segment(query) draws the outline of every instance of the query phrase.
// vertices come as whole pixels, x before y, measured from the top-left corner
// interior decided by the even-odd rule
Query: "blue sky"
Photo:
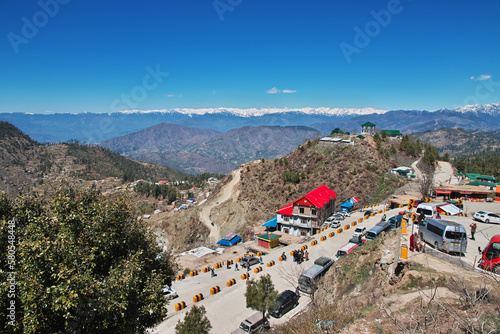
[[[3,1],[0,5],[0,112],[110,112],[119,109],[144,109],[231,107],[322,107],[400,109],[426,109],[451,108],[473,103],[500,103],[500,1],[445,1],[403,0],[399,1],[249,0],[200,0],[100,1],[52,0],[30,1]]]

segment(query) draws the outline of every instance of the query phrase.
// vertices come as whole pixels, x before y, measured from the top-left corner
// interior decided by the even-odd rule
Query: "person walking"
[[[214,267],[209,268],[211,269],[211,277],[214,277],[215,276]]]
[[[284,262],[285,260],[286,262],[286,256],[284,251],[281,256]]]
[[[299,288],[297,285],[295,292],[298,297],[300,296],[299,289]]]
[[[235,266],[235,271],[239,271],[238,267],[238,263],[236,261]]]
[[[306,250],[304,254],[305,256],[305,261],[308,261],[309,259],[309,254],[307,250]]]
[[[472,223],[471,225],[470,223],[471,231],[471,239],[474,240],[475,240],[475,233],[477,228],[477,224],[476,223]]]

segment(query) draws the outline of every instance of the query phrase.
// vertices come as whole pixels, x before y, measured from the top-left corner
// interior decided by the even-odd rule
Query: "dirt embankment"
[[[302,332],[321,333],[325,330],[329,333],[392,333],[399,332],[416,333],[420,332],[433,333],[449,333],[470,332],[487,333],[500,327],[500,278],[490,273],[469,271],[426,254],[410,252],[409,259],[396,262],[393,255],[397,253],[398,239],[394,232],[387,236],[370,242],[356,249],[347,256],[336,262],[334,269],[329,271],[314,296],[310,307],[303,313],[276,329],[278,333]]]

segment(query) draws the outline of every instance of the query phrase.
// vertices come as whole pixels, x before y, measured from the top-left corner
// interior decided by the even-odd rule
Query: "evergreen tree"
[[[165,301],[161,290],[164,285],[170,283],[174,274],[172,262],[169,255],[163,253],[142,223],[138,221],[130,203],[122,198],[110,200],[94,190],[79,192],[68,186],[57,191],[49,203],[45,203],[34,196],[21,195],[15,200],[9,200],[5,194],[0,194],[0,246],[4,255],[10,245],[5,243],[10,233],[15,235],[15,268],[11,268],[7,261],[0,261],[1,280],[0,285],[0,331],[15,333],[142,333],[163,320],[166,314]],[[15,299],[5,298],[11,286],[4,275],[12,271],[16,272],[16,282]],[[7,324],[7,303],[15,300],[16,310],[15,328]]]
[[[194,334],[192,333],[200,334],[204,334],[208,333],[212,327],[209,320],[206,316],[206,311],[204,306],[197,307],[195,304],[191,309],[191,310],[187,312],[183,321],[178,322],[175,328],[176,334]]]
[[[267,274],[260,277],[260,279],[256,281],[252,279],[247,287],[245,295],[246,301],[247,306],[254,310],[262,312],[264,318],[265,317],[265,313],[274,310],[277,306],[277,300],[279,296],[278,292],[275,290],[274,285],[269,274]]]

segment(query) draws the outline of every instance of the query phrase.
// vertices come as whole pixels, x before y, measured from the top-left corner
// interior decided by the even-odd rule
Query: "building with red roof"
[[[329,217],[334,212],[336,192],[323,185],[293,202],[277,210],[277,227],[279,231],[298,236],[312,236],[320,229],[325,219]]]

